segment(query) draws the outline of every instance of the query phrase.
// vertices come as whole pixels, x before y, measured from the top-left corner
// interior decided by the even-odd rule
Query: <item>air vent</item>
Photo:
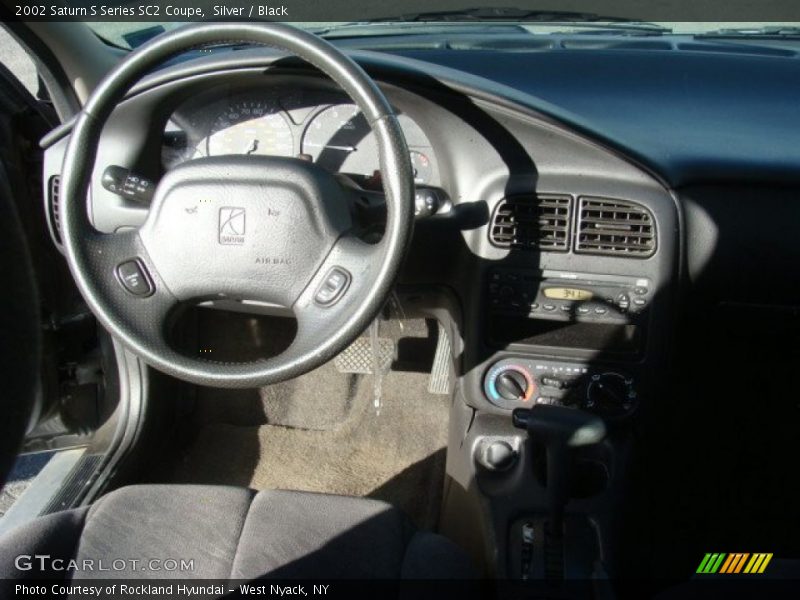
[[[640,205],[625,201],[599,198],[581,197],[578,201],[578,214],[575,239],[575,251],[579,253],[637,257],[642,258],[651,256],[656,248],[656,236],[654,219],[650,211]]]
[[[502,200],[495,210],[490,229],[490,242],[498,247],[548,251],[566,252],[569,248],[572,199],[571,196],[551,195],[509,197]]]
[[[54,175],[50,177],[48,187],[48,211],[51,233],[57,245],[62,245],[61,231],[60,208],[60,175]]]

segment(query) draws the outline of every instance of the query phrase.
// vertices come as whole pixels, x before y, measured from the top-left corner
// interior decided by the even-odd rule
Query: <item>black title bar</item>
[[[800,3],[796,0],[666,0],[651,2],[639,0],[273,0],[237,0],[145,1],[107,0],[103,1],[81,0],[0,0],[3,10],[0,20],[41,21],[56,21],[177,22],[215,20],[267,20],[297,22],[356,22],[405,16],[434,11],[455,11],[478,7],[517,8],[522,10],[551,12],[556,17],[565,13],[650,21],[695,22],[717,22],[721,25],[731,22],[787,22],[800,21]],[[452,20],[461,20],[455,15]],[[569,19],[553,18],[560,21]]]

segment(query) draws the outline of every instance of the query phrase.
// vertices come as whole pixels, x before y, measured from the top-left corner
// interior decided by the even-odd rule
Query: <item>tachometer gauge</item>
[[[264,155],[291,156],[294,152],[293,138],[290,126],[280,113],[271,113],[267,103],[256,100],[254,101],[241,101],[229,106],[215,121],[207,141],[207,152],[208,156],[231,155],[247,155],[251,154]]]
[[[380,169],[377,140],[366,119],[358,107],[353,104],[335,104],[323,108],[312,117],[303,135],[301,151],[327,170],[370,178]],[[410,156],[414,171],[414,176],[416,184],[428,184],[434,177],[434,167],[431,159],[427,153],[430,149],[426,137],[418,125],[405,114],[398,114],[398,120],[408,143],[411,148]]]
[[[305,132],[302,143],[302,152],[311,156],[315,162],[333,172],[338,171],[372,175],[371,171],[365,171],[374,165],[377,169],[377,145],[369,125],[358,107],[352,104],[341,104],[328,107],[315,115]]]

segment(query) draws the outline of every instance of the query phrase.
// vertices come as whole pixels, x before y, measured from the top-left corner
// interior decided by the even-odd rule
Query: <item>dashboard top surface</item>
[[[386,39],[333,40],[369,68],[370,63],[419,74],[449,78],[462,76],[517,92],[514,100],[585,132],[646,164],[674,187],[698,183],[744,180],[794,183],[800,176],[800,145],[796,144],[800,121],[800,60],[796,52],[751,49],[741,44],[672,44],[641,42],[592,49],[582,37],[583,47],[557,47],[529,50],[458,46],[457,40],[440,40],[430,48],[423,41],[388,44]],[[267,51],[219,48],[199,61],[246,62]],[[198,55],[187,55],[177,62],[191,61]]]
[[[800,61],[793,57],[751,56],[653,50],[641,52],[631,51],[504,53],[502,61],[490,52],[403,52],[407,56],[466,71],[507,85],[558,107],[580,118],[580,124],[627,150],[651,166],[674,185],[729,178],[733,173],[742,178],[769,179],[796,179],[800,162],[800,146],[797,142],[800,125],[800,104],[793,99],[800,97]]]

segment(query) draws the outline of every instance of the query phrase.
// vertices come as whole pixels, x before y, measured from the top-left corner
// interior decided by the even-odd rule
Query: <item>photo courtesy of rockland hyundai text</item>
[[[0,598],[130,599],[315,597],[333,600],[642,600],[800,598],[800,5],[794,0],[329,0],[166,0],[0,0]]]

